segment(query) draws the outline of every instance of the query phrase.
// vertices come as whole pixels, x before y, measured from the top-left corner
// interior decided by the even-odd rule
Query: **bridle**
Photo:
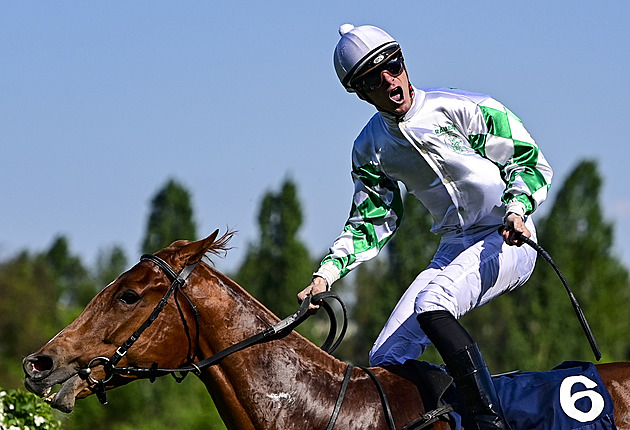
[[[78,373],[81,378],[87,381],[90,388],[102,404],[107,404],[106,385],[115,375],[130,376],[140,379],[149,379],[153,383],[157,377],[171,375],[178,382],[182,382],[189,373],[200,376],[202,370],[218,363],[230,355],[254,345],[284,337],[310,316],[309,309],[311,303],[318,303],[327,313],[330,321],[329,334],[320,349],[331,354],[339,346],[346,332],[348,323],[346,305],[336,293],[329,291],[307,296],[295,313],[272,326],[207,358],[194,362],[194,357],[200,357],[199,336],[200,318],[198,309],[182,289],[199,262],[185,266],[179,274],[164,260],[154,255],[144,253],[139,260],[152,262],[160,268],[172,283],[147,319],[115,352],[110,358],[101,356],[93,358],[86,367],[79,369]],[[188,365],[174,369],[159,368],[157,361],[149,368],[131,366],[123,367],[116,366],[143,333],[159,316],[171,296],[174,296],[180,316],[189,340]],[[335,405],[327,426],[325,430],[332,430],[336,422],[355,366],[348,364]],[[426,428],[442,416],[447,416],[452,409],[448,404],[447,406],[425,414],[402,429],[405,430],[418,430]],[[385,419],[390,430],[396,429],[385,390],[375,375],[368,367],[358,366],[373,380],[379,394],[384,411]],[[192,342],[187,322],[177,298],[178,294],[183,294],[194,313],[196,333],[195,353],[191,356]],[[337,319],[333,309],[326,299],[334,299],[342,309],[343,323],[339,335],[337,335]],[[104,378],[96,379],[92,376],[92,367],[103,366],[105,373]]]
[[[199,376],[202,370],[218,363],[228,356],[256,344],[283,337],[310,316],[308,311],[310,303],[317,303],[325,309],[330,319],[330,328],[328,336],[320,348],[331,354],[343,340],[347,327],[347,311],[345,305],[338,295],[330,291],[308,296],[302,303],[298,311],[274,325],[250,337],[207,358],[194,362],[195,357],[199,357],[199,311],[182,288],[200,261],[185,266],[179,274],[169,264],[159,257],[149,254],[144,254],[139,261],[149,261],[158,266],[172,283],[147,319],[109,358],[102,356],[93,358],[86,367],[79,369],[79,376],[88,382],[90,388],[102,404],[107,404],[106,385],[115,375],[130,376],[140,379],[150,379],[152,383],[157,377],[171,375],[179,383],[191,372]],[[146,329],[153,324],[165,307],[171,296],[174,296],[180,316],[189,340],[188,365],[173,369],[159,368],[157,361],[149,368],[131,366],[123,367],[116,366]],[[178,294],[183,294],[194,313],[196,332],[195,351],[191,356],[192,342],[187,322],[177,298]],[[337,322],[333,308],[324,300],[329,298],[336,300],[341,307],[343,314],[343,326],[337,337]],[[104,377],[96,380],[92,375],[92,367],[103,366],[105,373]]]

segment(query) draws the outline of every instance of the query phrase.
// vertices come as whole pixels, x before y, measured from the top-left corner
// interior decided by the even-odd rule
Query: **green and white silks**
[[[361,263],[374,257],[392,236],[402,220],[403,210],[400,183],[429,209],[434,221],[432,231],[439,235],[457,234],[502,223],[507,211],[528,216],[545,200],[552,176],[552,169],[519,118],[499,102],[486,95],[450,89],[414,89],[413,106],[401,120],[381,111],[373,116],[354,142],[352,175],[355,187],[350,215],[342,232],[334,242],[317,273],[331,284]]]

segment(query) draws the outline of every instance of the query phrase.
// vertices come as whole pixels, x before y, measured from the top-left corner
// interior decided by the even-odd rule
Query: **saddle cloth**
[[[504,413],[509,424],[514,430],[612,430],[617,428],[614,422],[614,406],[610,395],[593,364],[586,362],[566,361],[548,372],[525,372],[498,376],[493,379]]]

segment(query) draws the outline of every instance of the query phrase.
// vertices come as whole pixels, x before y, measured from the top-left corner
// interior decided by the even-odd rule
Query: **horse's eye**
[[[131,290],[127,290],[119,296],[118,300],[125,304],[130,305],[134,304],[140,300],[141,298],[136,292]]]

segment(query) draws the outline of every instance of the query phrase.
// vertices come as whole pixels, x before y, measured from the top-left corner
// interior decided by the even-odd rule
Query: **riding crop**
[[[601,359],[601,353],[592,331],[580,306],[567,281],[549,254],[539,244],[522,234],[521,234],[519,239],[531,247],[549,263],[559,277],[569,296],[572,305],[591,347],[597,361]]]

